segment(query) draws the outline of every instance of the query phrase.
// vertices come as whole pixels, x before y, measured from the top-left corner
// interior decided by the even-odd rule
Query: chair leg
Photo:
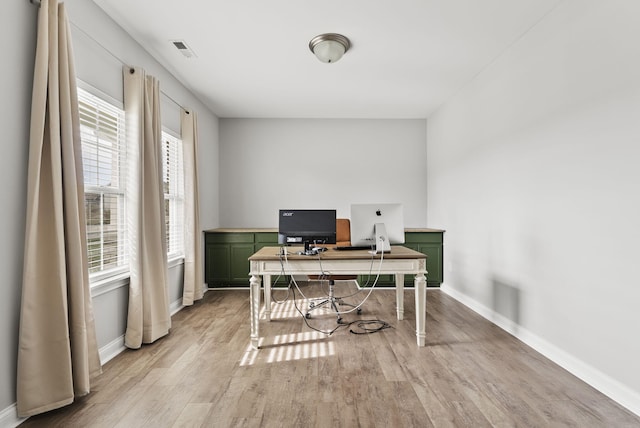
[[[319,303],[311,302],[305,316],[307,319],[311,318],[311,311],[317,309],[326,305],[330,305],[331,308],[336,312],[337,318],[337,322],[341,322],[342,318],[338,305],[347,306],[354,308],[357,306],[344,302],[341,298],[335,297],[335,282],[333,279],[329,279],[329,292],[328,297]],[[362,311],[359,306],[356,311],[359,315]]]

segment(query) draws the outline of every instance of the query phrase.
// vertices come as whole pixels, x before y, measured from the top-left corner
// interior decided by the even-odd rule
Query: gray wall
[[[0,257],[0,287],[3,297],[0,301],[0,426],[13,416],[11,407],[15,402],[15,380],[21,291],[28,152],[28,142],[31,90],[35,49],[35,32],[38,9],[27,0],[7,1],[0,16],[0,33],[5,41],[3,65],[0,69],[1,105],[0,125],[4,133],[3,155],[0,159],[0,173],[2,177],[2,197]],[[92,2],[84,0],[65,0],[71,25],[78,78],[117,100],[122,100],[122,61],[142,67],[160,79],[162,93],[162,109],[165,125],[179,132],[179,109],[171,99],[196,111],[199,119],[200,156],[201,222],[204,229],[218,227],[218,174],[216,168],[218,161],[218,119]],[[125,280],[92,288],[98,340],[103,356],[119,349],[125,326],[128,295],[127,284]],[[180,304],[182,284],[182,264],[170,267],[169,277],[171,282],[169,294],[173,310]]]
[[[570,0],[563,3],[428,119],[428,215],[431,226],[447,228],[444,260],[446,284],[443,288],[627,406],[640,414],[640,343],[638,339],[640,290],[640,197],[638,192],[640,149],[640,3],[633,1]]]
[[[220,222],[223,227],[277,227],[279,208],[336,208],[338,217],[349,217],[350,203],[400,202],[404,205],[405,223],[406,227],[423,227],[427,226],[426,163],[426,120],[296,119],[220,119],[220,174],[222,182],[220,198]]]
[[[15,402],[15,380],[22,273],[26,200],[28,149],[30,104],[30,88],[32,83],[35,45],[35,34],[32,30],[36,23],[36,9],[27,1],[12,1],[3,3],[3,12],[0,16],[0,34],[3,40],[12,41],[5,46],[3,65],[0,69],[0,102],[1,106],[0,127],[4,134],[2,146],[3,154],[0,158],[0,172],[3,184],[0,188],[2,204],[0,227],[0,291],[3,296],[0,301],[0,412]]]

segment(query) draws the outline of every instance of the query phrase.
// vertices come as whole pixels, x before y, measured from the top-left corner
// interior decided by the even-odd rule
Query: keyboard
[[[344,251],[363,250],[369,250],[372,248],[369,246],[337,246],[333,249],[340,251]]]

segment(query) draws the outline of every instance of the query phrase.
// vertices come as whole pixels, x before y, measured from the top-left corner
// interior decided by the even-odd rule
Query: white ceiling
[[[556,6],[562,0],[327,0],[323,2],[295,0],[93,0],[187,87],[219,117],[264,118],[425,118],[498,57]],[[326,64],[316,59],[307,47],[311,38],[325,32],[339,32],[351,39],[352,47],[338,63]],[[182,40],[195,52],[196,57],[186,58],[171,44],[172,40]]]

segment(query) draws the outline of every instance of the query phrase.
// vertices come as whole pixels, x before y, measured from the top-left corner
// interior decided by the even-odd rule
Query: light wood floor
[[[393,327],[377,333],[357,335],[344,328],[327,337],[308,328],[290,300],[274,308],[273,322],[261,322],[261,333],[272,345],[258,351],[249,350],[249,291],[209,291],[202,301],[175,314],[170,335],[139,350],[127,350],[105,365],[102,374],[95,379],[90,395],[65,408],[31,418],[21,425],[25,427],[255,427],[540,427],[640,427],[640,419],[500,329],[438,290],[429,290],[427,294],[427,347],[419,348],[415,345],[413,290],[405,292],[405,321],[395,320],[395,295],[393,290],[376,290],[365,304],[361,319],[379,319],[389,322]],[[336,325],[334,315],[317,313],[308,322],[317,328],[328,329]],[[320,291],[317,283],[302,289],[309,295]],[[343,316],[345,321],[358,318],[354,313]],[[277,292],[275,298],[284,299],[284,293]]]

